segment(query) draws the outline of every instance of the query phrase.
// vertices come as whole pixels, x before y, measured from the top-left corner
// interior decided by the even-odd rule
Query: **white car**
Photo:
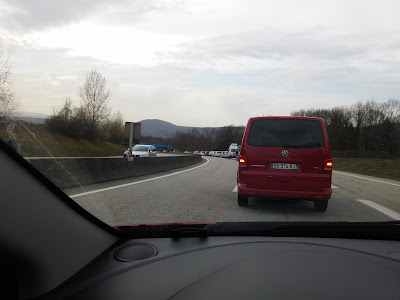
[[[231,158],[236,157],[237,152],[239,147],[237,143],[233,143],[229,146],[228,153],[228,158]]]
[[[132,157],[157,157],[157,150],[155,146],[151,145],[144,145],[136,144],[132,149]],[[127,149],[124,153],[124,157],[126,157],[128,154],[129,149]]]

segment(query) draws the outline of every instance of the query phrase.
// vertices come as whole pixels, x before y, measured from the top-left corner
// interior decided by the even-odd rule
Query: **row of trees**
[[[392,157],[400,158],[400,100],[394,99],[390,99],[383,103],[378,103],[372,100],[365,102],[359,102],[351,106],[336,107],[329,109],[304,109],[292,112],[291,116],[306,116],[323,118],[326,124],[332,148],[335,156]]]
[[[87,139],[92,141],[101,140],[117,143],[121,143],[123,136],[123,118],[120,111],[111,116],[111,110],[108,105],[108,99],[111,93],[107,86],[106,78],[97,71],[93,69],[86,77],[84,84],[79,88],[80,106],[74,106],[71,98],[66,98],[61,108],[53,113],[46,121],[46,125],[49,130],[73,138],[77,138]]]
[[[400,158],[400,100],[394,99],[390,99],[383,103],[378,103],[372,100],[365,102],[358,102],[351,106],[336,107],[329,109],[304,109],[291,112],[291,116],[301,116],[318,117],[324,119],[328,132],[334,157],[381,157]],[[240,144],[243,134],[245,128],[243,126],[237,127],[231,125],[218,128],[206,128],[194,129],[187,133],[181,132],[170,138],[164,138],[144,137],[143,141],[147,142],[172,145],[181,150],[226,150],[232,142]]]
[[[166,138],[144,137],[142,138],[142,142],[173,145],[174,148],[179,149],[183,151],[188,150],[227,150],[231,143],[236,143],[240,144],[242,139],[245,127],[241,126],[238,127],[231,125],[218,128],[195,128],[188,132],[177,132],[174,137]]]

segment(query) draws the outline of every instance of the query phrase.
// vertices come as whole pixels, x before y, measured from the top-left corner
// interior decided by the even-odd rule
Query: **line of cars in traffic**
[[[187,155],[191,154],[205,156],[210,156],[210,152],[212,151],[194,151],[192,154],[190,151],[186,151],[183,153]]]
[[[227,151],[194,151],[192,154],[190,151],[186,151],[183,153],[187,155],[191,154],[205,156],[219,157],[226,158],[237,158],[239,153],[240,146],[236,144],[231,144]],[[132,157],[158,157],[158,151],[154,145],[148,145],[138,144],[133,146],[132,151]],[[123,156],[125,157],[128,155],[129,149],[125,149]],[[175,150],[170,152],[176,153],[180,150]],[[164,149],[163,153],[167,153],[168,151]]]
[[[304,199],[313,201],[315,210],[323,212],[327,210],[328,202],[332,194],[331,182],[333,165],[330,144],[327,130],[323,119],[307,117],[262,117],[250,118],[246,127],[242,141],[242,146],[232,142],[227,151],[193,151],[194,155],[228,158],[236,158],[238,162],[237,180],[238,206],[247,206],[249,197],[259,196]],[[153,145],[139,145],[132,147],[132,157],[157,157],[157,148]],[[186,150],[184,154],[188,155],[193,154]],[[124,157],[130,151],[125,150]]]
[[[137,144],[132,147],[132,157],[137,157],[135,158],[142,157],[158,157],[158,153],[159,153],[157,149],[154,145],[144,144]],[[177,153],[180,151],[178,150],[169,150],[169,151],[165,149],[161,152],[164,153]],[[127,156],[129,152],[129,148],[124,151],[123,156],[123,158]]]
[[[228,158],[232,158],[236,157],[236,152],[234,153],[232,153],[228,151],[211,151],[210,154],[210,156],[215,157]]]
[[[131,156],[134,157],[138,158],[139,157],[156,157],[158,156],[156,147],[152,145],[145,145],[137,144],[132,147],[132,152]],[[129,148],[125,150],[123,155],[124,157],[128,156],[129,150]]]
[[[232,143],[227,151],[194,151],[193,153],[194,155],[209,156],[215,157],[230,158],[237,158],[239,154],[240,149],[240,145],[239,145],[236,143]],[[192,154],[188,151],[185,151],[185,154]]]

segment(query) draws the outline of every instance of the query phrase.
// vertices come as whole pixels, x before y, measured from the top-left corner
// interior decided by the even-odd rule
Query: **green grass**
[[[367,158],[333,158],[333,166],[334,170],[343,171],[361,174],[384,178],[400,181],[400,159],[389,159]]]
[[[122,156],[126,146],[104,142],[92,142],[85,140],[77,140],[65,137],[61,135],[50,132],[43,126],[33,125],[35,126],[25,126],[22,124],[18,123],[14,126],[9,127],[0,126],[0,138],[6,142],[13,138],[17,140],[20,146],[20,154],[24,157],[47,157],[51,156],[60,157],[90,157],[113,156]]]

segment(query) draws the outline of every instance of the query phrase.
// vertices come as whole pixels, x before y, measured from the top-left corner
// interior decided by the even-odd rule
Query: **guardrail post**
[[[133,142],[133,138],[134,124],[132,121],[130,124],[129,145],[129,148],[127,158],[128,161],[133,161],[132,152]]]

